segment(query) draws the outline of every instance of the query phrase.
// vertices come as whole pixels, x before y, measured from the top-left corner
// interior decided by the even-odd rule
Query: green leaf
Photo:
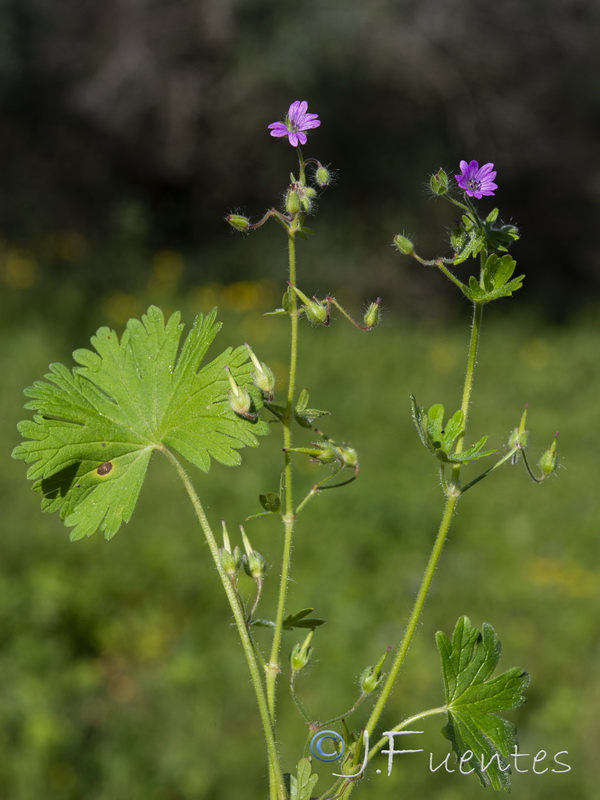
[[[501,645],[492,626],[484,622],[481,632],[473,626],[467,617],[461,617],[457,622],[451,642],[443,632],[436,633],[437,646],[441,656],[448,720],[442,732],[450,741],[459,760],[470,751],[473,755],[465,764],[474,769],[484,786],[491,785],[495,790],[510,789],[508,758],[512,753],[516,744],[516,732],[513,724],[498,716],[497,712],[518,708],[525,700],[523,694],[529,684],[529,675],[520,668],[512,668],[492,678],[500,657]]]
[[[330,415],[330,412],[318,409],[308,408],[309,394],[308,389],[303,388],[299,394],[294,411],[295,418],[298,424],[305,428],[312,428],[313,421],[320,417]]]
[[[290,800],[310,800],[313,789],[318,780],[318,775],[312,773],[311,764],[309,758],[303,758],[298,762],[297,769],[297,777],[291,776],[290,785]]]
[[[315,610],[312,608],[306,608],[294,614],[290,614],[284,619],[282,624],[284,630],[293,630],[294,628],[303,629],[309,629],[313,630],[317,627],[326,623],[326,619],[307,617]],[[275,622],[270,620],[262,619],[254,619],[251,624],[258,627],[275,628]]]
[[[178,311],[165,322],[162,311],[152,305],[141,320],[130,320],[120,340],[115,332],[103,326],[91,340],[94,350],[78,349],[72,355],[79,365],[70,370],[62,364],[52,364],[45,380],[36,382],[24,392],[33,399],[25,406],[37,412],[32,419],[19,423],[19,431],[26,440],[14,449],[13,457],[31,463],[26,476],[35,481],[33,489],[42,494],[42,511],[59,513],[75,540],[101,529],[108,539],[132,516],[152,451],[171,448],[205,472],[213,459],[230,466],[240,464],[239,448],[257,445],[256,435],[265,435],[270,427],[260,420],[250,421],[236,415],[228,403],[229,384],[225,366],[238,384],[247,388],[257,409],[261,404],[260,394],[252,385],[252,367],[245,347],[229,348],[200,369],[201,362],[221,326],[215,321],[216,310],[205,316],[199,315],[180,349],[183,328]]]
[[[464,417],[462,410],[457,410],[444,426],[444,418],[445,410],[443,405],[435,404],[428,411],[417,406],[415,398],[411,395],[412,416],[420,438],[425,447],[442,462],[452,464],[463,463],[485,457],[494,453],[496,450],[483,451],[482,449],[488,437],[486,436],[470,447],[458,453],[451,453],[455,441],[464,431],[463,421]]]
[[[321,625],[326,623],[326,619],[316,618],[312,618],[307,615],[311,614],[314,610],[314,608],[305,608],[295,614],[288,615],[283,621],[283,628],[286,630],[291,630],[295,628],[306,628],[313,629]]]
[[[462,451],[459,453],[455,453],[448,459],[452,463],[464,463],[486,457],[498,451],[495,449],[483,451],[483,447],[487,441],[488,436],[484,436],[477,442],[467,449]]]
[[[275,513],[279,512],[281,505],[281,499],[279,495],[273,492],[266,492],[268,493],[259,495],[259,501],[264,510],[270,513]]]

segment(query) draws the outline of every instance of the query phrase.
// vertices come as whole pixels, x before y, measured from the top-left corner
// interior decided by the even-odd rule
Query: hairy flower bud
[[[451,246],[455,254],[457,254],[461,252],[467,243],[468,237],[463,225],[459,221],[454,227],[450,235],[450,240]]]
[[[358,466],[358,456],[357,452],[353,447],[346,445],[337,445],[336,448],[339,454],[339,457],[344,466],[356,469]]]
[[[312,651],[310,644],[313,635],[313,631],[310,631],[302,644],[296,643],[293,648],[290,657],[290,663],[293,671],[297,672],[304,668],[309,662]]]
[[[246,217],[242,215],[236,214],[232,214],[225,217],[226,222],[235,230],[244,232],[249,229],[250,224],[250,220]]]
[[[312,201],[316,196],[316,190],[311,187],[303,186],[299,192],[300,201],[302,208],[304,212],[309,213],[311,209],[312,205]]]
[[[300,198],[298,193],[295,188],[291,188],[286,192],[285,204],[285,208],[288,213],[292,215],[295,215],[299,213],[301,206]]]
[[[245,551],[242,562],[246,574],[256,580],[261,580],[266,571],[266,559],[258,552],[253,550],[242,526],[240,526],[241,533]]]
[[[521,418],[520,425],[511,432],[508,443],[511,449],[517,447],[524,450],[528,442],[528,432],[525,428],[528,408],[527,404]]]
[[[370,304],[363,318],[364,325],[368,328],[373,328],[379,324],[381,317],[381,312],[380,308],[381,298],[376,298],[378,299]]]
[[[414,246],[411,240],[403,235],[399,234],[393,238],[393,243],[398,249],[398,250],[404,254],[411,255],[414,251]]]
[[[220,549],[220,559],[224,570],[230,578],[234,578],[242,563],[242,557],[239,547],[237,546],[232,550],[224,520],[222,521],[223,535],[223,548]]]
[[[304,307],[304,309],[307,319],[314,324],[327,324],[328,314],[326,306],[317,301],[309,301]]]
[[[252,420],[257,418],[257,414],[251,411],[252,405],[252,399],[247,389],[238,385],[231,374],[229,367],[227,365],[226,370],[230,382],[229,403],[235,413],[247,419]]]
[[[380,659],[375,666],[368,666],[363,672],[360,677],[360,685],[363,693],[368,694],[374,691],[380,684],[382,680],[382,669],[385,661],[389,653],[390,649],[389,647]]]
[[[317,169],[315,175],[315,180],[318,186],[322,188],[329,186],[331,179],[331,173],[327,168],[321,165]]]
[[[326,305],[315,299],[311,300],[300,290],[294,286],[292,288],[303,304],[303,309],[308,320],[313,323],[327,325],[329,324],[329,313]]]
[[[440,168],[437,173],[433,174],[430,179],[430,186],[432,191],[437,195],[442,195],[447,193],[449,185],[446,172]]]
[[[275,378],[271,369],[265,364],[259,361],[249,345],[246,343],[245,345],[249,352],[250,357],[256,370],[253,374],[253,384],[262,391],[263,396],[268,402],[272,401],[274,396]]]
[[[558,433],[556,433],[550,448],[544,452],[540,459],[539,464],[543,474],[545,477],[550,475],[555,471],[557,464],[557,441]]]

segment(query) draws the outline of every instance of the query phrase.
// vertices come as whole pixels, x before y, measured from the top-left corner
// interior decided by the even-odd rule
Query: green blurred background
[[[290,6],[258,0],[115,0],[111,2],[10,0],[0,5],[0,90],[3,191],[0,197],[0,333],[4,532],[0,546],[0,797],[7,800],[191,800],[265,796],[265,773],[254,702],[233,628],[201,537],[176,478],[156,457],[134,519],[111,543],[96,537],[72,545],[58,519],[42,515],[20,465],[9,458],[22,412],[22,390],[56,360],[67,362],[101,323],[121,327],[151,303],[182,309],[186,321],[218,304],[225,324],[222,345],[248,341],[284,380],[286,321],[262,315],[280,302],[285,270],[285,243],[275,227],[247,237],[230,235],[221,218],[235,208],[257,216],[280,197],[294,160],[292,151],[265,131],[295,99],[306,99],[323,120],[307,151],[339,172],[311,225],[319,234],[300,248],[301,285],[309,293],[331,291],[353,310],[378,295],[384,297],[384,325],[366,336],[337,322],[330,330],[302,327],[301,384],[311,388],[311,404],[333,410],[326,432],[357,447],[362,471],[356,484],[316,499],[304,512],[296,546],[290,608],[313,606],[330,622],[316,634],[316,660],[300,681],[300,693],[316,718],[326,718],[353,704],[358,674],[401,634],[442,508],[437,472],[411,427],[407,397],[458,407],[468,332],[468,309],[439,276],[395,255],[388,243],[399,230],[413,235],[424,256],[444,252],[444,229],[454,222],[450,206],[427,198],[426,177],[440,165],[454,171],[461,157],[497,163],[501,215],[520,226],[524,237],[513,250],[528,278],[523,291],[486,311],[473,415],[473,437],[488,433],[499,448],[529,401],[532,454],[541,453],[560,429],[561,470],[549,483],[534,486],[520,469],[505,469],[469,492],[462,504],[423,620],[385,724],[443,701],[434,631],[450,632],[459,614],[494,624],[504,644],[503,668],[518,664],[533,675],[528,704],[513,715],[524,753],[567,751],[571,772],[515,775],[512,794],[517,800],[594,799],[600,741],[597,451],[600,332],[598,322],[599,260],[594,238],[600,196],[598,4],[579,0],[489,4],[467,0],[349,4],[337,0]],[[235,471],[217,466],[196,482],[215,525],[225,513],[231,530],[257,508],[257,493],[277,488],[281,444],[274,434]],[[399,757],[389,779],[382,755],[361,791],[365,797],[476,798],[484,791],[473,777],[431,773],[423,756]],[[304,729],[284,690],[280,704],[285,764],[291,770],[303,741]],[[248,531],[276,574],[282,538],[277,521],[250,523]],[[434,718],[417,744],[441,762],[448,749]],[[308,487],[321,474],[314,465],[297,462],[298,482]],[[264,616],[273,600],[273,580],[267,586]]]

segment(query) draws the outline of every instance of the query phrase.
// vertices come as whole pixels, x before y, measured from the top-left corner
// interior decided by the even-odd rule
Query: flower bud
[[[309,213],[311,209],[312,205],[312,201],[316,195],[316,190],[310,187],[304,186],[299,191],[300,202],[304,212]]]
[[[550,475],[555,471],[557,464],[557,441],[558,433],[556,433],[553,441],[549,449],[545,451],[538,462],[544,476],[545,477]]]
[[[235,230],[244,232],[249,229],[250,224],[250,220],[246,217],[242,215],[232,214],[225,217],[226,222]]]
[[[380,308],[381,298],[376,298],[378,299],[370,304],[363,318],[364,325],[369,329],[378,325],[381,318],[381,312]]]
[[[242,526],[240,526],[241,533],[245,551],[242,562],[246,574],[256,580],[261,580],[265,573],[266,569],[266,562],[263,556],[258,552],[253,550]]]
[[[403,235],[399,234],[393,238],[393,244],[404,254],[410,255],[414,253],[414,246],[411,240]]]
[[[430,186],[432,191],[437,195],[442,195],[448,192],[448,178],[446,172],[440,168],[437,173],[433,174],[430,179]]]
[[[290,662],[293,672],[297,672],[304,668],[309,662],[312,651],[310,644],[313,635],[313,631],[310,631],[303,643],[296,643],[293,648],[290,657]]]
[[[363,672],[360,677],[360,685],[363,693],[368,694],[374,691],[380,684],[382,680],[382,669],[385,661],[389,653],[390,649],[389,647],[380,659],[375,666],[368,666]]]
[[[315,176],[315,180],[318,186],[322,188],[329,186],[331,179],[331,174],[329,170],[324,166],[320,165],[316,171]]]
[[[522,416],[519,427],[514,429],[510,434],[508,444],[510,449],[517,447],[521,449],[526,449],[529,434],[525,427],[528,408],[526,404],[526,406]]]
[[[220,549],[220,557],[221,563],[226,573],[232,578],[235,576],[242,563],[242,558],[239,547],[237,545],[232,551],[226,527],[224,520],[222,523],[223,533],[223,548]]]
[[[229,367],[227,365],[226,369],[230,384],[229,403],[235,413],[247,419],[252,420],[257,419],[257,414],[251,412],[252,404],[252,399],[247,389],[238,385],[231,374]]]
[[[308,320],[313,323],[327,325],[329,324],[329,315],[327,306],[315,299],[311,300],[300,290],[294,286],[293,289],[303,304],[303,309]]]
[[[253,383],[262,393],[264,398],[269,402],[273,401],[275,382],[275,378],[271,369],[265,364],[259,361],[247,343],[245,345],[249,352],[250,357],[256,370],[253,374]]]
[[[357,469],[358,465],[358,456],[357,452],[354,448],[347,445],[338,445],[336,446],[339,456],[339,458],[343,464],[343,466]]]
[[[312,446],[307,448],[302,447],[298,448],[289,448],[285,452],[293,452],[308,455],[312,461],[324,464],[328,464],[341,461],[338,452],[338,448],[332,443],[326,441],[312,443]]]
[[[326,306],[317,301],[309,301],[308,304],[305,304],[304,309],[307,319],[314,324],[321,324],[326,325],[328,320],[328,314]]]
[[[468,238],[465,229],[459,221],[454,227],[450,235],[450,243],[455,255],[461,252],[467,243]]]
[[[295,215],[299,213],[301,207],[300,198],[298,193],[295,188],[291,188],[286,192],[285,204],[285,208],[288,213],[292,215]]]

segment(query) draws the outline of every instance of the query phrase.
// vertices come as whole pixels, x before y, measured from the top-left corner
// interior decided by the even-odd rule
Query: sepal
[[[296,643],[293,648],[290,657],[290,664],[293,672],[298,672],[304,668],[308,663],[313,649],[310,644],[313,636],[314,631],[311,630],[302,643]]]
[[[262,581],[266,571],[266,560],[262,555],[251,547],[249,540],[242,526],[240,527],[245,553],[242,560],[243,568],[247,575],[257,581]]]
[[[362,673],[360,677],[360,683],[361,691],[366,694],[370,694],[377,689],[383,679],[382,670],[386,659],[390,651],[389,647],[376,664],[376,665],[367,667]]]
[[[433,193],[439,196],[448,193],[449,183],[447,173],[441,167],[437,172],[432,175],[430,179],[430,187]]]
[[[556,433],[551,445],[543,454],[538,463],[544,477],[547,477],[555,471],[557,467],[557,443],[558,433]]]

